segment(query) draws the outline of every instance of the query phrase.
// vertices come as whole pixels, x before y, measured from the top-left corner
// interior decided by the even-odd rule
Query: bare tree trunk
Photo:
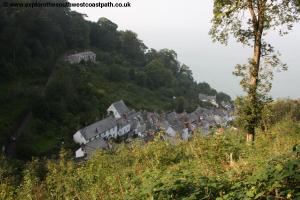
[[[257,92],[259,76],[260,64],[261,55],[262,41],[261,43],[264,25],[264,8],[265,4],[263,0],[259,0],[256,7],[257,7],[257,13],[255,13],[254,8],[253,6],[254,2],[253,0],[248,0],[248,8],[250,13],[252,17],[253,30],[254,38],[254,48],[253,57],[249,71],[250,76],[249,85],[248,96],[250,101],[252,113],[251,111],[251,117],[249,122],[249,126],[247,136],[247,142],[253,142],[255,138],[255,127],[257,126],[258,114],[259,114],[258,101]]]
[[[230,161],[230,167],[233,167],[234,166],[233,153],[230,153],[229,157]]]
[[[260,33],[255,33],[255,41],[254,50],[253,63],[251,63],[250,72],[250,80],[249,87],[248,96],[250,100],[251,108],[251,118],[250,118],[247,138],[247,142],[251,142],[254,141],[255,132],[255,128],[257,124],[258,111],[258,107],[257,102],[258,104],[257,94],[258,76],[260,63],[261,47],[261,40],[259,34]]]
[[[253,142],[255,139],[254,135],[255,137],[255,131],[253,135],[253,133],[247,133],[246,138],[247,136],[246,141],[249,142]]]

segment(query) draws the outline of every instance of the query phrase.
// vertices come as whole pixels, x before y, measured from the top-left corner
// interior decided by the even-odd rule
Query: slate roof
[[[138,117],[139,114],[140,116],[140,112],[136,112],[135,110],[131,110],[131,111],[127,113],[127,119],[130,120],[134,119],[134,118]]]
[[[125,113],[129,112],[129,110],[127,106],[125,104],[123,100],[121,100],[112,104],[116,109],[119,114],[121,115]]]
[[[138,122],[143,123],[142,117],[140,112],[136,112],[133,110],[134,111],[130,111],[128,114],[127,119],[128,119],[130,124],[131,124],[131,128],[132,130],[137,128]]]
[[[199,99],[202,101],[216,101],[216,96],[207,96],[209,95],[199,93]]]
[[[175,131],[180,132],[181,132],[183,128],[184,130],[184,116],[182,116],[178,114],[175,112],[170,112],[172,113],[167,113],[166,115],[166,119],[168,123]]]
[[[88,140],[91,138],[95,137],[95,136],[104,132],[116,126],[117,124],[117,123],[114,117],[110,116],[100,121],[94,123],[80,130],[81,133],[86,140]]]
[[[83,51],[85,52],[81,52],[69,55],[66,57],[70,57],[85,56],[96,56],[96,54],[94,52],[90,51]]]
[[[89,61],[87,60],[95,61],[96,57],[96,54],[94,52],[90,51],[83,51],[85,52],[81,52],[65,56],[65,60],[71,63],[78,63],[82,60]]]
[[[164,120],[160,122],[160,127],[165,130],[167,130],[169,126],[169,124],[167,120]]]
[[[169,112],[171,113],[167,113],[166,116],[166,121],[167,121],[169,125],[174,125],[176,123],[177,119],[177,114],[174,112]]]
[[[159,115],[157,113],[149,112],[144,112],[146,113],[142,114],[144,118],[143,120],[146,122],[146,128],[149,129],[154,129],[159,128],[156,126],[158,126],[160,119]]]
[[[118,129],[123,127],[129,124],[129,120],[124,118],[119,118],[121,119],[116,119],[116,123],[118,127]]]
[[[197,114],[196,112],[193,112],[187,115],[187,116],[189,120],[190,123],[198,123],[198,122],[200,118]]]
[[[90,142],[84,146],[84,150],[86,154],[88,160],[91,157],[96,150],[106,149],[110,147],[109,146],[107,142],[100,137]]]

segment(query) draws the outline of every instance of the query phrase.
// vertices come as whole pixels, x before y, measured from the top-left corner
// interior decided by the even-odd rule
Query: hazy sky
[[[242,94],[238,78],[231,74],[236,64],[242,64],[247,62],[247,58],[251,56],[252,50],[244,47],[232,41],[228,46],[223,46],[212,42],[208,34],[210,27],[210,21],[212,17],[213,0],[191,0],[187,1],[179,0],[128,0],[131,4],[131,8],[78,8],[73,10],[89,15],[87,20],[96,21],[101,17],[105,17],[118,24],[120,30],[131,30],[137,33],[139,38],[150,48],[160,49],[165,48],[173,49],[177,52],[179,61],[188,65],[193,72],[194,78],[200,82],[206,82],[219,91],[223,91],[229,94],[233,97]],[[272,96],[276,98],[282,98],[286,97],[295,98],[300,98],[300,24],[297,24],[292,32],[288,36],[280,37],[275,34],[268,36],[269,40],[282,55],[282,61],[288,64],[289,68],[288,72],[282,72],[277,74],[273,82]],[[100,2],[96,0],[68,0],[71,2]],[[128,2],[126,1],[121,1],[111,0],[111,2]]]

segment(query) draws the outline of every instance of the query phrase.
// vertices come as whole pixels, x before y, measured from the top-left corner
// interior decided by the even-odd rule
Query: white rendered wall
[[[84,157],[85,154],[83,150],[81,149],[83,148],[79,148],[76,152],[75,154],[76,158]]]
[[[166,133],[170,136],[175,137],[176,136],[176,132],[173,128],[169,127],[168,127],[166,131]]]
[[[114,117],[118,119],[119,118],[121,118],[121,116],[117,111],[116,109],[112,104],[107,110],[108,113],[112,112],[114,115]]]
[[[82,144],[86,144],[87,142],[83,136],[82,135],[80,131],[77,131],[73,136],[73,140],[77,143]]]

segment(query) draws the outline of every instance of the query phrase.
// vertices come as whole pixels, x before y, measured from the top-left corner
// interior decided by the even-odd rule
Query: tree
[[[159,60],[154,60],[145,66],[145,72],[147,76],[147,80],[149,88],[154,89],[158,88],[171,86],[173,84],[174,78],[171,71],[164,66]]]
[[[180,66],[179,73],[185,76],[190,80],[193,81],[193,76],[192,72],[188,66],[184,64],[183,64]]]
[[[185,105],[185,101],[184,97],[180,96],[181,97],[176,98],[175,108],[177,113],[180,113],[184,112]]]
[[[205,94],[210,96],[214,96],[217,95],[217,91],[215,89],[211,88],[209,84],[205,82],[201,82],[203,83],[198,83],[197,86],[197,93],[200,93]]]
[[[269,99],[267,95],[272,86],[271,81],[273,77],[272,68],[279,67],[286,70],[286,65],[281,62],[279,58],[280,53],[275,53],[273,46],[265,41],[264,38],[269,31],[276,30],[282,35],[287,34],[292,28],[294,23],[299,21],[299,11],[297,4],[299,5],[299,0],[214,0],[214,5],[212,25],[210,32],[212,39],[226,45],[230,36],[232,36],[239,42],[253,48],[253,57],[249,59],[249,63],[244,65],[237,65],[234,74],[243,78],[240,83],[247,95],[244,100],[247,105],[247,116],[245,128],[247,132],[247,141],[254,141],[255,129],[260,121],[262,108]]]
[[[177,59],[177,53],[173,50],[167,49],[163,49],[158,52],[158,57],[159,59],[164,65],[165,66],[171,70],[174,75],[178,73],[179,71],[180,65]]]
[[[216,96],[216,101],[219,103],[223,102],[221,101],[227,102],[231,102],[231,97],[225,93],[223,92],[219,92]]]
[[[77,49],[84,49],[88,47],[90,42],[89,33],[89,28],[87,23],[86,23],[83,15],[74,11],[72,11],[71,14],[68,24],[66,24],[67,29],[65,35],[66,42],[68,47],[70,48]]]
[[[136,33],[126,30],[128,31],[121,31],[120,34],[120,39],[121,45],[120,50],[122,54],[126,56],[126,58],[132,61],[134,61],[133,63],[137,65],[142,65],[145,61],[145,52],[147,48],[145,44],[139,39]]]
[[[98,23],[90,23],[90,35],[91,45],[94,47],[99,48],[106,51],[112,51],[116,50],[116,49],[119,44],[119,35],[117,30],[118,26],[114,23],[106,18],[102,17],[96,22]]]

